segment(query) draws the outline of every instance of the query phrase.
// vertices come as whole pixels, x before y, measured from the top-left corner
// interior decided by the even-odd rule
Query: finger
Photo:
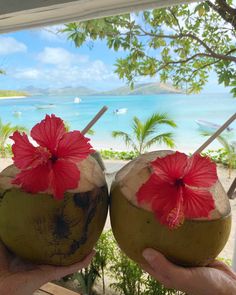
[[[28,261],[24,260],[19,257],[15,256],[16,257],[12,258],[9,264],[9,271],[14,272],[26,271],[33,270],[38,266]]]
[[[147,270],[155,279],[169,288],[174,288],[180,290],[184,290],[186,286],[186,282],[190,279],[191,275],[191,271],[182,267],[180,267],[174,264],[169,261],[160,253],[152,249],[145,249],[143,253],[143,255],[146,261],[147,261],[149,265],[145,267]]]
[[[8,270],[9,261],[12,259],[13,255],[8,251],[6,247],[3,243],[4,242],[0,241],[0,271],[4,271]]]
[[[90,263],[95,254],[95,251],[92,251],[90,254],[81,261],[72,265],[68,266],[54,267],[56,266],[41,266],[40,268],[41,272],[40,273],[43,279],[46,282],[59,279],[67,275],[71,274],[80,270],[83,268],[87,267]],[[37,272],[37,270],[34,271]]]
[[[155,272],[151,267],[146,264],[147,265],[141,264],[140,263],[140,267],[145,271],[151,275],[151,276],[155,278]]]
[[[216,260],[214,261],[207,266],[210,267],[223,271],[231,277],[231,278],[236,279],[236,273],[227,265],[223,262],[218,260]]]
[[[27,292],[21,292],[21,294],[31,294],[36,290],[40,288],[41,286],[50,281],[58,279],[67,275],[75,272],[87,266],[90,262],[95,253],[95,251],[93,251],[82,261],[74,264],[70,266],[60,267],[46,265],[40,266],[35,266],[34,270],[20,272],[16,274],[17,281],[18,286],[22,286],[21,287],[22,290],[27,289]]]

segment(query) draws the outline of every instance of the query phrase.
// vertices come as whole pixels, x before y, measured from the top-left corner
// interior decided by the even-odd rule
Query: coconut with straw
[[[105,106],[95,117],[82,132],[76,131],[67,132],[63,121],[54,115],[46,116],[44,120],[34,126],[31,131],[31,137],[37,142],[37,146],[32,144],[25,133],[15,132],[11,138],[15,141],[13,145],[14,163],[0,173],[0,238],[10,251],[22,258],[38,264],[67,265],[80,261],[91,252],[103,229],[107,215],[108,205],[108,193],[107,186],[103,172],[97,161],[91,155],[94,151],[85,134],[107,109]]]
[[[168,150],[151,152],[142,155],[130,162],[117,173],[111,189],[111,201],[110,212],[112,229],[115,237],[121,249],[132,259],[141,264],[146,264],[142,254],[144,248],[154,248],[162,253],[173,262],[185,266],[203,266],[208,264],[216,258],[225,245],[229,236],[231,227],[231,211],[228,198],[217,176],[216,165],[207,157],[203,157],[199,154],[226,128],[236,119],[236,113],[216,131],[192,156],[188,156],[183,153]]]

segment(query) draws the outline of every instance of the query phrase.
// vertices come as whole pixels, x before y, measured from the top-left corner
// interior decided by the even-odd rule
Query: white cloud
[[[74,64],[83,63],[87,62],[89,58],[87,55],[84,55],[74,54],[61,47],[45,47],[43,51],[42,52],[38,54],[38,59],[41,63],[54,65],[58,67],[66,67]]]
[[[107,83],[115,83],[119,81],[117,75],[113,73],[113,68],[107,65],[101,60],[90,60],[88,56],[71,52],[61,47],[46,47],[36,56],[36,60],[39,61],[38,65],[34,67],[21,68],[15,69],[9,75],[18,80],[23,80],[26,85],[27,81],[35,83],[44,87],[50,87],[54,88],[59,87],[83,85],[88,85],[92,88],[93,87],[92,83],[102,84],[102,82]]]
[[[21,79],[36,80],[40,78],[41,74],[39,70],[32,68],[27,68],[25,69],[21,69],[17,70],[13,73],[13,77],[18,78],[16,79]]]
[[[41,29],[34,30],[38,35],[39,33],[40,38],[47,41],[52,42],[58,42],[60,43],[66,41],[65,35],[61,33],[60,34],[60,30],[64,29],[66,27],[63,25],[53,25],[55,26],[51,26],[45,27]]]
[[[104,82],[111,82],[119,81],[118,77],[114,74],[112,69],[110,69],[100,60],[93,61],[88,61],[87,63],[83,63],[79,65],[68,65],[63,67],[59,66],[52,67],[46,66],[40,66],[40,68],[34,68],[16,69],[12,76],[18,80],[24,80],[25,83],[28,79],[32,83],[33,79],[35,82],[40,81],[41,86],[54,88],[61,87],[70,86],[85,85],[89,85],[89,87],[93,88],[92,83],[97,82],[97,83]]]
[[[27,50],[27,46],[23,43],[18,41],[14,38],[10,37],[0,37],[0,55],[6,55],[21,52],[26,52]]]

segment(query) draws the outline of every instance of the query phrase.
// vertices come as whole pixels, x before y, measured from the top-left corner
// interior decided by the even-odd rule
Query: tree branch
[[[204,47],[210,54],[206,54],[205,56],[216,58],[223,60],[236,62],[236,57],[234,56],[229,55],[225,54],[220,54],[215,52],[203,41],[198,37],[191,33],[182,33],[174,35],[156,34],[145,31],[144,29],[140,27],[140,30],[146,35],[147,35],[158,38],[174,39],[185,38],[190,38],[196,41]],[[236,51],[236,48],[232,51],[232,52]]]
[[[189,61],[194,59],[199,56],[203,56],[212,57],[208,54],[202,53],[198,53],[196,54],[195,54],[185,59],[183,59],[176,61],[171,61],[164,64],[156,70],[156,73],[164,69],[170,65],[179,64],[183,64],[189,62]]]
[[[204,56],[209,58],[209,57],[213,58],[212,57],[210,54],[202,53],[197,53],[185,59],[183,59],[176,61],[171,61],[164,64],[156,70],[156,73],[159,72],[164,69],[170,65],[179,64],[183,64],[188,62],[200,56],[204,57]],[[221,61],[223,59],[218,59],[218,60],[210,62],[209,63],[204,65],[198,69],[193,72],[193,74],[197,71],[205,68],[209,66],[217,63]],[[236,51],[236,48],[235,48],[226,53],[226,56]]]
[[[168,9],[175,20],[178,27],[179,28],[179,32],[182,33],[182,28],[181,27],[178,19],[171,8]]]
[[[216,60],[216,61],[205,64],[197,69],[193,71],[189,78],[189,80],[191,80],[195,74],[196,73],[201,70],[206,68],[210,66],[220,62],[220,60]]]
[[[236,10],[227,3],[226,0],[215,0],[215,4],[210,1],[206,1],[206,2],[209,6],[210,7],[221,16],[224,20],[232,25],[235,30],[236,28]]]

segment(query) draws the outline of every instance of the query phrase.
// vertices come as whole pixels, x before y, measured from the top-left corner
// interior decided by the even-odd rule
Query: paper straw
[[[233,195],[236,189],[236,178],[235,178],[229,189],[227,193],[227,194],[230,199]]]
[[[196,154],[200,153],[213,141],[233,122],[236,118],[236,113],[233,113],[235,114],[231,116],[217,131],[207,140],[194,152],[192,156],[194,156]]]
[[[88,124],[81,132],[82,134],[86,134],[91,128],[100,118],[103,114],[107,111],[108,107],[104,106],[96,115]]]

